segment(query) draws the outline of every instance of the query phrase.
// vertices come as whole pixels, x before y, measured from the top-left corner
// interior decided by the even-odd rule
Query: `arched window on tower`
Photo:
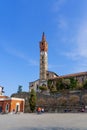
[[[39,88],[38,83],[37,85],[37,91]]]

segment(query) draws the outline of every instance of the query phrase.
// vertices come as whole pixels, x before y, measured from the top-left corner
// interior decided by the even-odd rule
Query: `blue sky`
[[[87,16],[87,0],[0,0],[0,86],[4,86],[5,94],[10,96],[12,93],[17,92],[18,86],[18,85],[22,85],[23,87],[23,91],[28,91],[29,82],[33,81],[39,78],[39,54],[40,56],[39,49],[39,41],[41,41],[42,33],[43,32],[45,32],[47,43],[48,41],[48,70],[52,71],[58,74],[59,75],[63,75],[67,74],[80,72],[87,71]]]

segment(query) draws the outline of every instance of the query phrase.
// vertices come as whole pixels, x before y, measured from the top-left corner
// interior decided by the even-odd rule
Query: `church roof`
[[[65,78],[72,77],[76,77],[79,76],[77,77],[87,75],[87,72],[78,72],[80,73],[69,74],[61,76],[59,77]]]
[[[87,72],[80,72],[78,73],[70,74],[59,76],[52,79],[63,78],[67,78],[74,77],[78,77],[82,76],[87,75]]]
[[[55,73],[56,72],[48,71],[47,71],[47,73],[51,73],[59,77],[60,76]]]

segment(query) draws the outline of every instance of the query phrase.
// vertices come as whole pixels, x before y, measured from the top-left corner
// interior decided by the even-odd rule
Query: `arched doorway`
[[[8,113],[9,111],[9,104],[7,103],[5,108],[5,112]]]
[[[20,104],[18,103],[16,103],[16,113],[19,112],[20,112]]]
[[[2,111],[2,106],[0,106],[0,114]]]

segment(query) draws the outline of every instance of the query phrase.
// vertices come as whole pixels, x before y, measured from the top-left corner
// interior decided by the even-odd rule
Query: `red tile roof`
[[[78,72],[80,73],[69,74],[61,76],[59,76],[52,79],[62,78],[66,78],[75,77],[83,76],[87,75],[87,72]]]

